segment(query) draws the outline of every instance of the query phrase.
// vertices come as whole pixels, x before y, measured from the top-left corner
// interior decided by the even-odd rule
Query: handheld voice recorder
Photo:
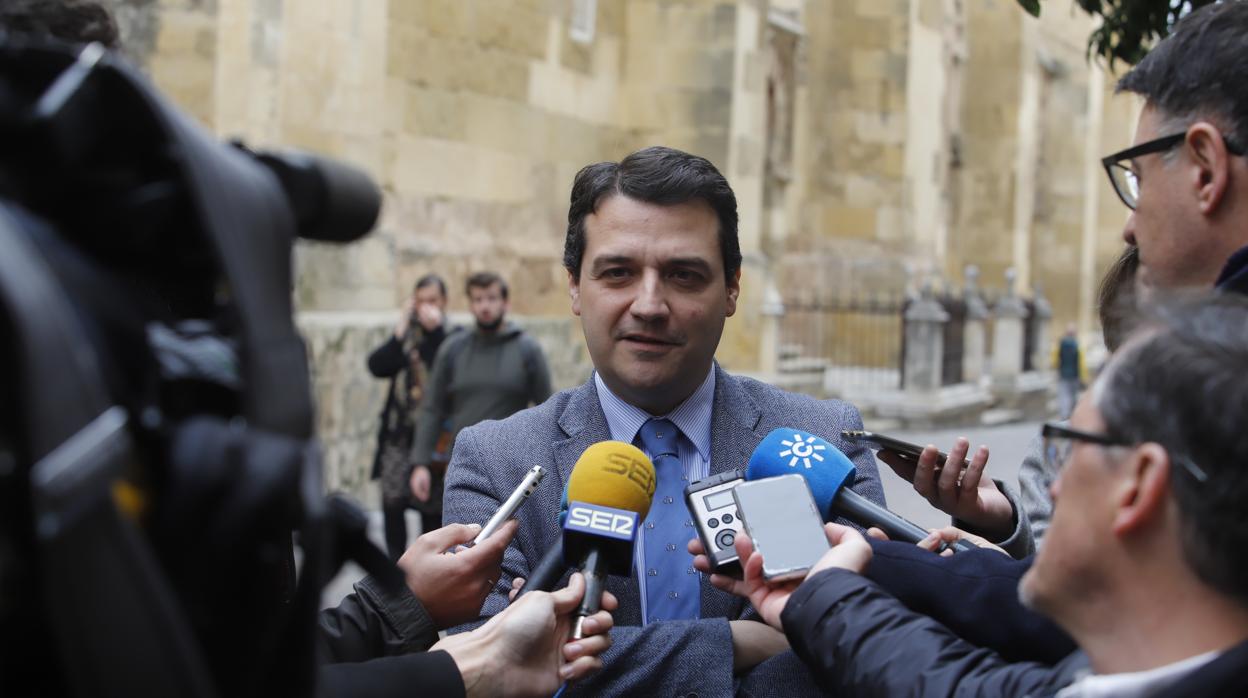
[[[740,576],[741,570],[734,544],[735,538],[743,528],[733,495],[733,489],[744,481],[744,470],[735,469],[693,482],[685,490],[685,499],[697,531],[711,564],[712,570],[717,573]]]

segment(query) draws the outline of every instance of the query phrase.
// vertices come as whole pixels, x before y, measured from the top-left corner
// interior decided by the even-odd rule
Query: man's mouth
[[[639,345],[657,348],[662,347],[678,346],[680,343],[672,339],[651,335],[635,333],[630,333],[622,336],[620,340]]]

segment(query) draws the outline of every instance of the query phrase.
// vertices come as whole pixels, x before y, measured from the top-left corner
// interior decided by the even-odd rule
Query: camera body
[[[737,506],[733,496],[733,488],[746,481],[744,470],[735,469],[693,482],[685,490],[686,503],[693,518],[694,524],[710,562],[713,571],[722,574],[740,575],[741,570],[739,560],[734,545],[735,539],[743,529]]]

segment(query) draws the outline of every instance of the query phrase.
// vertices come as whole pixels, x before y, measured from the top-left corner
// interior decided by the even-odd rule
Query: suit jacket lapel
[[[763,436],[755,433],[761,418],[761,413],[758,407],[741,387],[739,381],[715,364],[716,384],[712,410],[711,435],[712,440],[710,474],[718,474],[732,469],[745,467],[751,454]],[[705,579],[701,588],[702,618],[721,617],[737,618],[745,604],[743,600],[714,588]]]
[[[570,475],[577,461],[586,449],[595,444],[612,438],[601,407],[594,382],[592,378],[573,393],[557,421],[567,438],[553,442],[552,448],[553,459],[552,468],[558,475],[560,492],[564,492]],[[607,585],[620,600],[621,605],[616,615],[619,622],[640,623],[639,588],[634,576],[625,577],[611,577]],[[556,537],[562,534],[556,530]]]

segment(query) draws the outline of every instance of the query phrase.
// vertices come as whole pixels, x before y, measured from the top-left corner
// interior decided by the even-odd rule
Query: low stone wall
[[[376,444],[376,437],[388,381],[374,378],[367,370],[366,360],[369,353],[386,340],[394,325],[396,314],[391,311],[300,312],[296,320],[307,344],[315,403],[317,407],[317,429],[322,444],[326,490],[345,492],[370,507],[376,507],[378,500],[376,484],[369,480]],[[555,389],[559,390],[579,384],[588,377],[591,367],[580,329],[574,318],[536,317],[513,317],[513,321],[534,336],[542,346],[550,365]],[[464,326],[472,322],[469,316],[452,314],[451,321]]]

